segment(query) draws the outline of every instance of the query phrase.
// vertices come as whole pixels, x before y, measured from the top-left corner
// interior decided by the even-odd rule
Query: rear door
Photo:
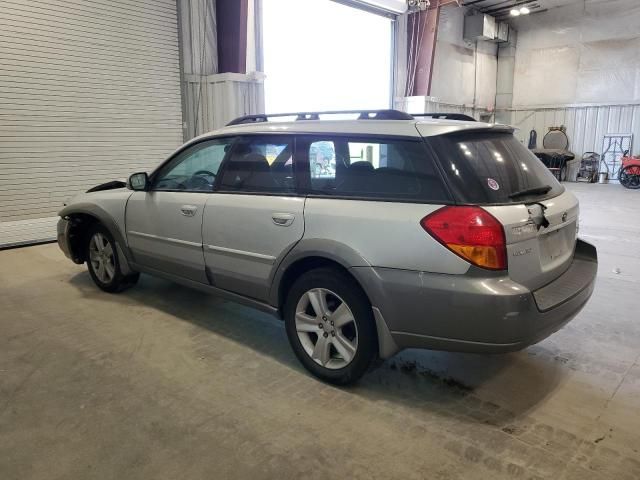
[[[509,277],[531,289],[536,289],[550,282],[566,270],[571,262],[575,247],[579,210],[577,199],[560,184],[539,159],[527,149],[510,133],[487,130],[483,132],[464,132],[427,138],[428,143],[433,146],[457,201],[466,204],[480,205],[504,225],[507,246]]]
[[[304,232],[304,197],[296,194],[293,156],[294,138],[287,135],[249,136],[238,140],[224,166],[216,186],[216,191],[207,201],[203,222],[204,256],[208,275],[212,283],[217,287],[261,300],[267,299],[272,274],[281,259],[301,238]]]
[[[420,137],[406,137],[346,134],[325,135],[317,134],[297,138],[297,149],[301,156],[308,156],[309,194],[305,207],[305,239],[329,240],[332,250],[353,252],[349,260],[354,267],[366,266],[441,273],[465,273],[470,265],[458,256],[446,253],[444,247],[425,232],[420,223],[425,216],[453,202],[435,162]]]

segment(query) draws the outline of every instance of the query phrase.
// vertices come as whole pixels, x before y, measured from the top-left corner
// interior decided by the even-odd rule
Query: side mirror
[[[149,180],[148,176],[146,172],[138,172],[140,173],[135,173],[130,176],[127,184],[127,188],[136,191],[146,191],[149,186]]]

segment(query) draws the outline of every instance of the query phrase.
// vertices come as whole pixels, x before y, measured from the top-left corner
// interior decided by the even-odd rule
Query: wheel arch
[[[86,260],[85,255],[84,248],[88,240],[87,236],[91,227],[97,223],[101,224],[109,231],[116,241],[116,247],[124,260],[126,260],[124,267],[128,269],[128,264],[132,259],[124,236],[116,222],[110,214],[100,207],[96,205],[88,203],[69,205],[59,212],[60,217],[70,222],[69,237],[69,244],[72,258],[75,263],[82,263]]]
[[[371,304],[371,298],[363,284],[352,271],[350,267],[359,266],[370,266],[369,262],[352,248],[339,242],[321,239],[310,239],[299,242],[280,263],[272,278],[269,301],[272,305],[277,307],[282,318],[282,309],[288,291],[297,278],[309,270],[326,266],[331,266],[339,269],[353,279],[363,291]]]
[[[75,212],[63,217],[69,222],[68,237],[69,252],[74,263],[81,264],[86,261],[86,245],[89,240],[88,236],[92,226],[100,222],[98,218],[90,214],[82,212]]]

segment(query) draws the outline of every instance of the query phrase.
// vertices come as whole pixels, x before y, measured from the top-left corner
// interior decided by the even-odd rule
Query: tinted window
[[[295,191],[295,186],[292,154],[293,150],[291,137],[273,136],[271,137],[247,137],[239,140],[234,147],[229,158],[224,167],[219,188],[225,191],[234,191],[286,193]]]
[[[335,137],[331,139],[313,139],[308,146],[309,163],[311,182],[311,189],[314,193],[339,196],[349,196],[378,199],[380,198],[413,201],[437,202],[450,200],[432,158],[421,141],[385,140]]]
[[[465,133],[453,135],[446,135],[429,139],[436,149],[438,157],[456,195],[462,202],[469,203],[499,204],[506,203],[519,203],[538,200],[558,195],[565,191],[545,165],[517,140],[512,134],[500,133]],[[521,195],[516,195],[531,189],[537,189],[536,193]]]
[[[162,167],[158,173],[154,176],[152,189],[157,190],[212,191],[214,182],[220,166],[232,143],[233,139],[220,139],[203,142],[195,145],[182,152]]]

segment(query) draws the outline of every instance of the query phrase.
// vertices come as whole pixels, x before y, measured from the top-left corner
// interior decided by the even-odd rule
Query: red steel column
[[[432,76],[435,53],[440,7],[450,3],[457,3],[457,0],[433,0],[427,10],[414,13],[409,15],[407,32],[408,52],[408,71],[409,81],[413,84],[407,94],[415,96],[430,96]],[[411,47],[413,38],[413,50]]]
[[[237,73],[246,73],[247,37],[247,26],[248,0],[216,0],[217,45],[218,53],[218,73],[234,72]]]

